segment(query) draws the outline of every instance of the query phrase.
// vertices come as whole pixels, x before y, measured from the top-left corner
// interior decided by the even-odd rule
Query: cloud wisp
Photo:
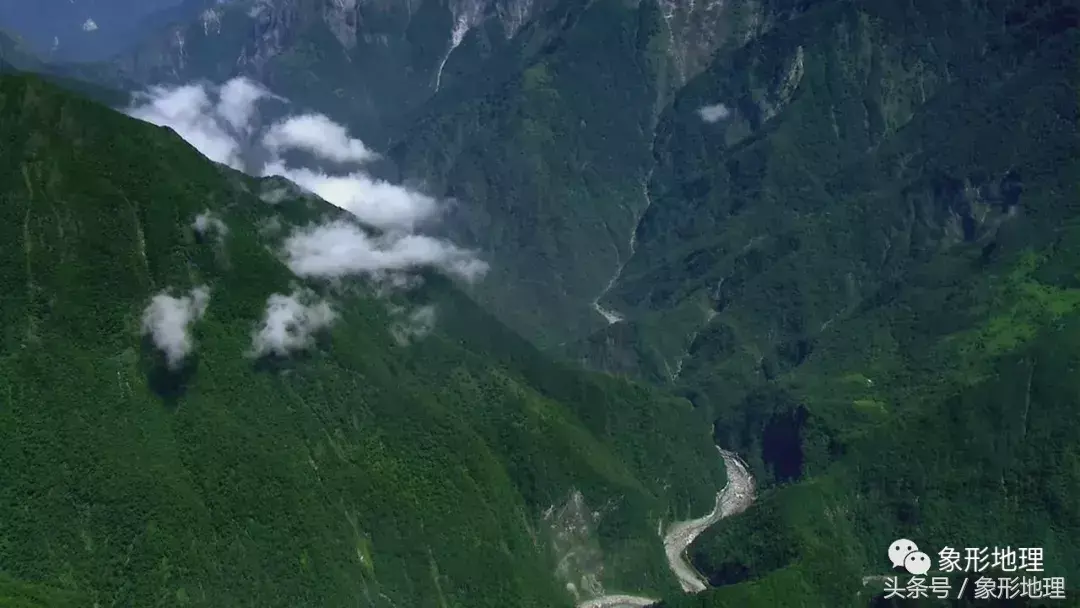
[[[171,128],[209,159],[258,177],[281,176],[347,212],[371,229],[340,220],[296,229],[281,255],[296,274],[303,277],[335,278],[347,275],[366,275],[434,268],[465,280],[475,280],[483,275],[488,266],[474,254],[443,239],[417,234],[420,228],[438,217],[443,208],[437,200],[416,190],[374,178],[363,170],[363,164],[379,157],[361,141],[350,136],[346,128],[321,114],[306,113],[287,116],[268,125],[260,123],[259,102],[270,99],[282,100],[260,85],[244,78],[236,78],[219,87],[202,84],[152,88],[137,95],[126,113],[135,118]],[[293,166],[282,156],[291,151],[303,152],[316,161],[335,165],[339,170],[333,173],[320,166]],[[286,190],[274,189],[260,195],[266,202],[277,204],[286,198]]]
[[[329,202],[349,212],[363,222],[383,230],[394,230],[413,231],[423,222],[435,216],[438,211],[436,200],[424,194],[384,181],[374,179],[360,171],[344,175],[331,175],[305,168],[292,169],[278,161],[267,165],[263,172],[267,176],[276,175],[285,177]]]
[[[413,271],[426,267],[434,267],[448,274],[468,281],[475,280],[487,270],[487,265],[473,257],[472,253],[445,241],[422,235],[409,234],[401,236],[371,236],[356,224],[346,221],[336,221],[298,229],[285,240],[284,251],[286,264],[299,277],[332,279],[352,275],[364,275],[375,277],[387,272]]]
[[[215,237],[220,244],[224,239],[228,234],[228,228],[224,221],[210,210],[206,210],[198,215],[192,223],[192,229],[202,238]]]
[[[262,144],[272,153],[279,154],[283,151],[291,149],[303,150],[323,159],[339,163],[355,162],[360,163],[375,159],[377,155],[366,147],[359,139],[351,138],[345,128],[321,114],[305,114],[286,118],[272,125],[262,137]]]
[[[194,343],[190,330],[192,324],[203,317],[209,303],[210,291],[206,286],[199,286],[192,289],[188,295],[177,297],[170,295],[167,290],[155,295],[143,313],[142,328],[143,335],[149,336],[155,346],[164,354],[169,369],[178,369],[194,349]]]
[[[426,305],[415,310],[393,324],[390,330],[392,336],[399,346],[406,346],[427,336],[434,329],[436,317],[436,308],[431,305]]]
[[[160,126],[169,127],[210,160],[227,165],[235,169],[243,169],[240,139],[229,129],[230,123],[224,118],[220,104],[216,108],[205,86],[192,84],[173,88],[163,87],[152,87],[148,91],[134,95],[136,103],[126,111],[132,117]]]
[[[253,332],[250,356],[257,357],[272,355],[284,357],[296,351],[306,350],[314,345],[314,334],[319,330],[330,326],[338,316],[328,302],[318,299],[311,290],[297,289],[288,296],[276,293],[269,296],[263,320],[260,326]]]
[[[708,123],[714,123],[727,118],[731,115],[731,110],[724,103],[715,103],[717,104],[707,105],[700,108],[697,111],[702,120]]]

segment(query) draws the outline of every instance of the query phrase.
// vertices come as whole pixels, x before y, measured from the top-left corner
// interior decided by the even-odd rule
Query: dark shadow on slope
[[[753,392],[735,409],[744,415],[731,415],[732,410],[725,408],[715,422],[713,435],[716,444],[741,453],[757,474],[760,483],[771,485],[791,483],[799,480],[803,474],[805,457],[802,441],[810,416],[809,410],[785,391],[772,388],[767,388]]]
[[[190,384],[196,373],[198,364],[198,356],[194,353],[185,358],[183,362],[176,366],[170,366],[164,353],[155,346],[149,337],[144,337],[141,344],[142,354],[142,365],[143,371],[146,375],[147,385],[154,394],[158,396],[167,407],[174,409],[178,407],[180,399],[185,395]]]
[[[762,457],[767,466],[771,468],[776,483],[786,483],[796,481],[802,476],[804,459],[802,444],[802,436],[808,413],[804,406],[800,405],[792,409],[774,414],[766,423],[762,437]]]
[[[281,375],[290,373],[301,363],[311,358],[311,354],[303,351],[287,355],[283,355],[276,353],[269,353],[255,358],[253,364],[253,369],[258,373],[267,373],[273,375]]]
[[[312,342],[309,348],[293,350],[285,353],[271,352],[255,357],[253,361],[253,369],[258,373],[268,373],[273,375],[286,374],[298,369],[308,362],[320,357],[325,357],[332,345],[332,337],[328,332],[320,331],[311,336]]]

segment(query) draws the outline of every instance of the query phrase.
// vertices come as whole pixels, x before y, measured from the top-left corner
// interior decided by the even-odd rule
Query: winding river
[[[670,569],[678,580],[684,592],[699,593],[708,587],[707,581],[692,566],[686,556],[687,548],[706,529],[722,519],[745,511],[754,502],[756,486],[747,466],[737,454],[717,447],[726,467],[727,483],[717,494],[713,510],[703,517],[672,523],[663,535],[663,545]],[[656,603],[660,599],[628,595],[607,595],[579,603],[576,608],[641,608]]]

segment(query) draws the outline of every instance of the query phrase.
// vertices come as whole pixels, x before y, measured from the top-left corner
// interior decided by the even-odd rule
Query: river
[[[707,580],[692,566],[686,555],[688,547],[704,531],[722,519],[745,511],[753,502],[756,496],[756,484],[745,463],[736,453],[717,447],[726,469],[727,483],[717,494],[713,510],[708,514],[699,518],[671,523],[663,535],[663,546],[669,566],[685,593],[698,593],[708,588]],[[578,604],[576,608],[640,608],[657,603],[659,599],[640,596],[618,594],[602,596]]]

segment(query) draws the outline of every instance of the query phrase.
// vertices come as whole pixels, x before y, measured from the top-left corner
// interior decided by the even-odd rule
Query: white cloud
[[[194,344],[190,334],[190,325],[204,315],[209,302],[210,292],[206,286],[199,286],[191,290],[190,295],[177,298],[169,295],[167,291],[155,295],[143,313],[142,334],[150,336],[155,346],[164,353],[169,367],[175,370],[194,349]]]
[[[237,132],[248,133],[255,127],[252,123],[256,108],[256,103],[261,99],[272,96],[267,90],[242,76],[231,80],[221,87],[216,112],[223,119]]]
[[[269,151],[276,154],[289,149],[297,149],[309,152],[323,159],[341,163],[348,162],[361,163],[378,157],[358,139],[350,138],[346,129],[322,114],[305,114],[287,118],[272,125],[263,136],[262,142]]]
[[[705,122],[714,123],[729,117],[732,111],[723,103],[715,103],[717,104],[707,105],[700,108],[696,111]]]
[[[379,229],[412,231],[423,221],[435,215],[438,210],[438,204],[433,198],[418,192],[380,180],[376,180],[362,173],[357,172],[346,175],[330,175],[304,168],[298,169],[289,168],[279,161],[267,166],[263,171],[266,176],[276,175],[287,178],[329,202],[351,213],[364,222]]]
[[[283,188],[269,188],[262,191],[259,196],[262,201],[272,205],[280,203],[290,196],[287,189]]]
[[[91,32],[95,31],[99,29],[97,24],[92,18],[88,18],[81,26],[83,31],[87,32]]]
[[[259,357],[271,354],[285,356],[292,352],[309,348],[313,345],[313,333],[331,325],[338,315],[326,301],[317,299],[313,292],[298,289],[288,296],[274,293],[268,298],[266,310],[262,324],[253,334],[251,356]]]
[[[437,217],[441,209],[438,200],[410,188],[376,179],[356,168],[343,174],[331,174],[318,167],[292,167],[286,165],[279,154],[288,149],[303,149],[324,161],[361,163],[377,156],[359,140],[350,137],[346,129],[320,114],[309,114],[287,117],[265,129],[257,125],[258,103],[267,98],[281,99],[248,79],[236,78],[217,88],[196,84],[173,87],[155,87],[138,95],[126,112],[133,117],[171,128],[208,158],[257,176],[279,175],[348,212],[366,224],[386,233],[375,237],[357,225],[339,222],[298,230],[287,243],[284,254],[292,270],[301,276],[334,277],[355,274],[377,277],[388,272],[412,271],[427,266],[470,280],[481,276],[488,267],[471,253],[441,239],[415,234],[424,222]],[[259,197],[270,203],[282,202],[288,190],[265,189]],[[256,168],[244,159],[262,158],[264,162]]]
[[[423,278],[419,275],[398,271],[386,271],[374,274],[373,279],[376,289],[375,294],[381,297],[386,296],[395,291],[409,290],[419,288],[423,283]]]
[[[390,331],[396,342],[401,346],[405,346],[414,341],[422,339],[428,335],[434,328],[436,319],[434,306],[429,305],[418,308],[405,318],[393,324]]]
[[[433,267],[467,280],[474,280],[486,273],[487,265],[474,257],[472,252],[457,247],[445,241],[422,235],[414,235],[373,237],[355,224],[344,221],[334,221],[324,224],[298,229],[286,239],[284,246],[287,264],[294,273],[302,277],[335,278],[348,275],[366,274],[371,275],[387,271],[399,271]]]
[[[270,216],[258,222],[257,227],[260,233],[264,236],[272,236],[278,234],[283,228],[283,224],[278,216]]]
[[[228,228],[224,221],[218,217],[210,209],[198,214],[192,224],[192,228],[201,236],[213,234],[221,241],[228,233]]]
[[[206,88],[200,85],[186,85],[172,88],[164,87],[154,87],[136,97],[145,103],[131,106],[126,112],[132,117],[161,126],[169,127],[206,157],[216,162],[222,163],[239,170],[243,170],[240,142],[227,128],[228,122],[216,113]]]

